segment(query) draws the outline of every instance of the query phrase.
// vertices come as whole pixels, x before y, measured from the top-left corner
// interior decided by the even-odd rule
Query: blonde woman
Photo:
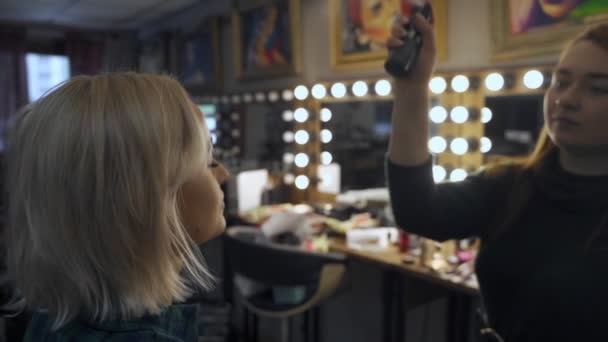
[[[7,188],[9,195],[9,268],[29,305],[35,312],[24,341],[197,341],[196,305],[179,304],[195,291],[212,287],[212,279],[196,246],[218,235],[224,230],[222,182],[228,177],[227,171],[213,160],[209,133],[201,113],[178,82],[169,77],[131,73],[114,73],[90,77],[76,77],[66,82],[32,105],[29,111],[17,117],[9,139]]]

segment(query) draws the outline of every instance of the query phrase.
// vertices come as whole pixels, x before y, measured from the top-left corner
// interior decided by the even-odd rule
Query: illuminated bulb
[[[469,88],[470,84],[469,80],[466,76],[462,75],[458,75],[453,78],[451,82],[451,86],[453,90],[459,93],[465,92]]]
[[[455,138],[450,144],[450,150],[455,154],[459,155],[463,155],[468,151],[469,145],[466,139],[462,138]]]
[[[332,113],[330,109],[326,108],[322,108],[320,112],[320,120],[323,122],[328,122],[330,121],[332,117]]]
[[[325,97],[327,93],[327,91],[324,85],[320,84],[317,84],[313,86],[311,90],[312,96],[316,99],[321,99]]]
[[[543,85],[544,81],[544,77],[542,73],[540,71],[536,70],[530,70],[524,75],[523,82],[526,87],[530,89],[537,89],[541,87]]]
[[[450,119],[455,123],[461,124],[466,122],[467,121],[469,117],[469,113],[467,109],[465,107],[461,106],[456,106],[451,110],[450,115]]]
[[[307,154],[303,153],[299,153],[295,156],[295,160],[294,162],[297,167],[303,168],[309,165],[309,158]]]
[[[298,85],[294,90],[294,95],[296,99],[300,100],[304,100],[308,97],[309,93],[309,92],[306,86],[302,85]]]
[[[341,98],[345,96],[346,94],[346,88],[344,84],[340,82],[333,84],[331,88],[331,93],[333,97],[337,98]]]
[[[309,113],[307,109],[300,107],[301,108],[297,108],[294,113],[294,117],[295,121],[302,123],[306,122],[307,121],[309,117]]]
[[[283,156],[283,161],[285,164],[289,164],[293,163],[294,159],[294,154],[292,153],[285,153]]]
[[[504,77],[498,73],[491,73],[486,77],[485,81],[485,85],[488,90],[495,91],[501,90],[504,86],[505,82]]]
[[[363,81],[356,81],[352,86],[352,91],[355,96],[359,97],[367,95],[368,91],[368,87],[366,83]]]
[[[433,178],[435,183],[439,183],[445,180],[447,175],[447,172],[445,168],[441,166],[437,165],[436,165],[432,167]]]
[[[333,135],[331,131],[327,129],[323,129],[320,133],[321,133],[321,142],[324,143],[328,143],[332,141]]]
[[[293,174],[289,173],[288,173],[283,176],[283,182],[288,185],[293,184],[294,180],[295,180],[295,176]]]
[[[435,106],[430,110],[429,115],[431,121],[438,124],[442,123],[446,120],[448,115],[447,111],[444,107],[440,106]]]
[[[329,165],[333,161],[333,157],[331,153],[326,151],[325,151],[321,153],[321,163],[324,165]]]
[[[455,169],[450,173],[450,181],[455,182],[457,182],[465,180],[467,178],[468,174],[466,171],[466,170],[459,168]]]
[[[435,94],[440,94],[444,92],[447,88],[447,84],[446,80],[442,77],[434,77],[429,83],[429,87],[431,91]]]
[[[295,178],[295,184],[298,189],[303,190],[309,187],[310,182],[308,177],[304,175],[300,175]]]
[[[487,137],[482,137],[480,140],[480,150],[482,153],[486,153],[490,151],[492,147],[492,141]]]
[[[256,101],[261,102],[263,102],[265,99],[265,94],[260,92],[259,92],[255,94],[255,97]]]
[[[232,102],[236,104],[238,104],[242,101],[241,100],[240,96],[236,95],[233,95],[232,98]]]
[[[225,104],[229,103],[229,97],[227,96],[222,96],[221,98],[221,102]]]
[[[289,110],[285,110],[282,115],[282,119],[286,122],[290,122],[294,119],[294,115],[293,111]]]
[[[379,95],[380,96],[387,96],[391,93],[392,87],[389,81],[387,80],[380,80],[376,82],[374,87],[375,93]]]
[[[493,114],[490,108],[484,107],[481,111],[481,122],[485,124],[491,121]]]
[[[279,100],[279,96],[278,92],[274,91],[272,91],[268,93],[268,100],[271,102],[275,102]]]
[[[447,146],[447,142],[446,139],[440,136],[435,136],[430,139],[429,140],[428,145],[428,149],[433,153],[442,153],[446,150]]]
[[[253,96],[249,93],[247,93],[243,95],[243,99],[245,103],[249,103],[252,102],[253,98]]]
[[[292,143],[294,140],[294,133],[290,131],[287,131],[283,133],[283,141],[286,143]]]
[[[293,100],[294,96],[293,90],[287,89],[282,92],[282,97],[284,101],[289,101]]]
[[[308,132],[304,130],[299,130],[295,133],[295,137],[294,138],[296,143],[301,145],[306,144],[309,140],[310,137]]]

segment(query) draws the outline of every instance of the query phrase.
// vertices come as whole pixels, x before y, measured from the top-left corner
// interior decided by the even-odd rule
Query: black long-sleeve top
[[[608,242],[606,228],[596,235],[606,213],[608,194],[608,176],[579,176],[563,171],[555,159],[546,169],[546,173],[532,174],[530,198],[523,210],[495,237],[490,238],[504,209],[510,190],[518,179],[512,171],[493,177],[481,173],[471,176],[462,182],[435,184],[432,178],[431,163],[413,167],[401,167],[387,160],[387,174],[392,205],[397,224],[407,231],[440,241],[470,237],[481,237],[482,245],[475,265],[483,301],[492,325],[506,341],[608,341]]]

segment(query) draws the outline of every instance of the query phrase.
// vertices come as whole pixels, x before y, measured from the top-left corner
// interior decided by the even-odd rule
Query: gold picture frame
[[[376,40],[383,42],[375,48],[369,48],[373,51],[347,51],[346,45],[348,40],[353,40],[348,38],[348,30],[343,26],[352,18],[346,18],[350,14],[346,7],[347,0],[329,0],[330,9],[329,14],[331,40],[330,38],[331,63],[332,69],[340,71],[350,71],[365,68],[376,68],[382,66],[387,57],[387,51],[383,44],[385,34]],[[441,62],[446,59],[448,54],[447,47],[447,0],[432,0],[433,13],[438,53],[438,58]],[[382,29],[386,30],[392,24],[392,19],[388,18],[382,19]],[[391,0],[386,2],[397,8],[401,8],[401,2],[406,0]],[[358,48],[347,48],[350,50],[355,50]]]
[[[242,5],[232,16],[232,25],[234,45],[234,57],[235,74],[238,79],[252,79],[293,76],[299,73],[301,68],[300,45],[300,0],[255,0],[246,2],[246,5]],[[273,50],[260,51],[261,46],[266,50],[269,44],[265,44],[259,39],[275,39],[279,41]],[[259,36],[265,30],[263,24],[271,31],[264,38]]]
[[[557,55],[567,42],[573,38],[585,27],[597,22],[608,21],[608,12],[584,16],[569,15],[558,19],[552,19],[556,22],[549,24],[545,23],[534,27],[529,22],[535,18],[526,20],[527,25],[532,26],[524,30],[518,26],[520,21],[512,17],[511,6],[516,5],[511,2],[519,0],[492,0],[490,4],[490,23],[492,39],[491,56],[493,62],[505,62],[520,59],[545,56]],[[582,6],[594,5],[598,8],[608,7],[605,0],[587,0]],[[575,14],[576,7],[568,12]],[[517,33],[513,31],[522,31]]]

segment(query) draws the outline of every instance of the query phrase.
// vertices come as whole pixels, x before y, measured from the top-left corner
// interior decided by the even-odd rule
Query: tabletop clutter
[[[461,283],[477,288],[477,281],[474,271],[474,262],[480,242],[476,239],[454,240],[441,243],[412,234],[403,229],[395,227],[390,205],[379,206],[371,208],[359,201],[357,205],[340,203],[336,204],[321,203],[307,204],[279,204],[262,206],[240,214],[242,218],[253,225],[258,226],[261,232],[257,242],[284,245],[312,252],[330,252],[332,239],[343,239],[348,248],[368,253],[398,253],[404,265],[416,265],[435,273],[440,277],[457,283]]]

